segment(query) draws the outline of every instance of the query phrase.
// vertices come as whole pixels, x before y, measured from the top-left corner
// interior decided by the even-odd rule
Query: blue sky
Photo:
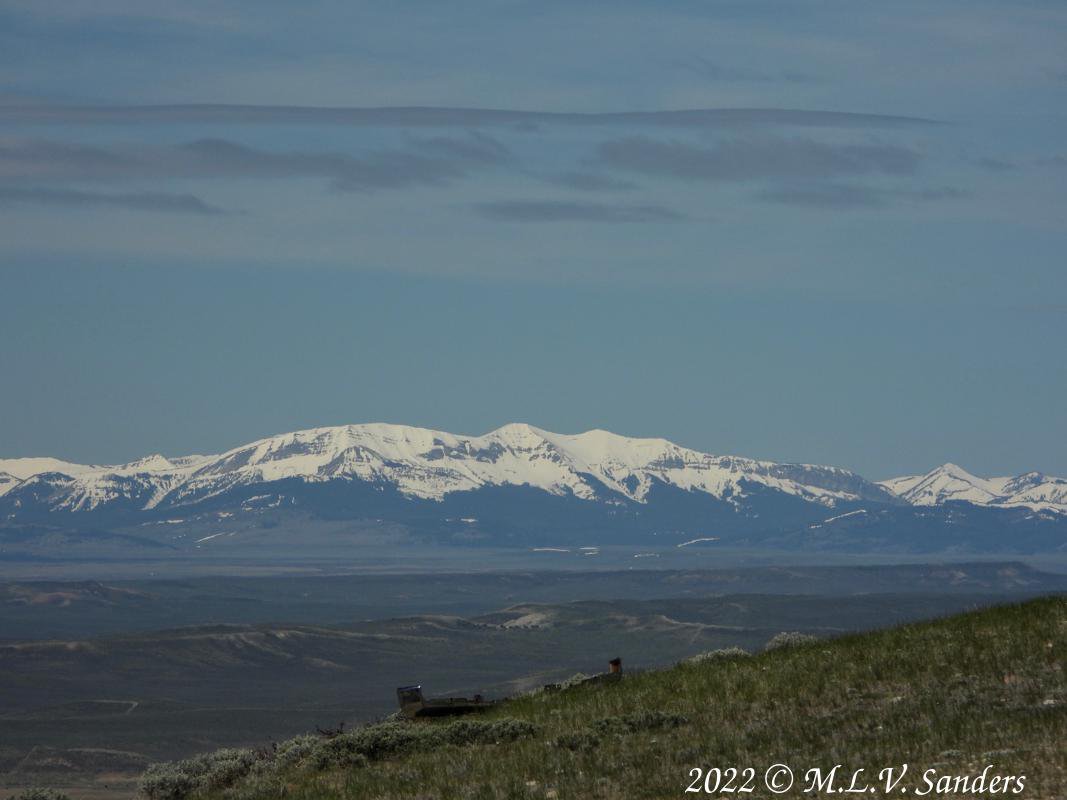
[[[298,427],[384,419],[475,434],[516,419],[567,433],[598,426],[633,435],[660,435],[712,452],[840,464],[879,478],[955,461],[982,475],[1037,469],[1067,474],[1065,246],[1067,242],[1067,7],[1053,3],[332,3],[175,2],[0,2],[0,453],[116,462],[145,454],[217,451],[250,439]]]

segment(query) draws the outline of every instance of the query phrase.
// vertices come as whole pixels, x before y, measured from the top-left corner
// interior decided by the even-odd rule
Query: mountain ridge
[[[1010,545],[1021,552],[1062,550],[1067,539],[1067,481],[1033,472],[1011,477],[983,479],[949,463],[924,474],[876,482],[840,467],[782,463],[700,452],[660,438],[631,438],[600,429],[562,435],[522,423],[512,423],[476,437],[384,422],[308,429],[262,438],[218,454],[168,457],[156,453],[121,465],[81,465],[50,458],[0,460],[0,530],[16,550],[26,540],[76,542],[78,548],[102,547],[101,530],[154,540],[153,548],[223,551],[254,540],[261,551],[270,540],[279,553],[299,542],[306,548],[315,519],[377,539],[515,547],[639,543],[705,547],[717,541],[759,548],[907,551],[1001,552]],[[80,531],[77,538],[56,538],[55,527]],[[322,547],[345,549],[323,532]],[[49,555],[60,545],[41,544],[34,552]],[[110,544],[121,553],[129,538]]]
[[[50,457],[0,459],[0,497],[29,480],[51,474],[66,476],[86,493],[77,501],[60,506],[69,510],[91,509],[107,501],[109,480],[148,475],[156,490],[144,508],[153,508],[177,490],[176,500],[191,498],[214,480],[228,486],[244,481],[268,483],[289,477],[315,481],[340,477],[394,480],[403,495],[440,500],[447,493],[494,485],[527,485],[557,494],[569,491],[581,499],[595,499],[597,488],[580,476],[587,475],[631,500],[644,503],[650,488],[650,474],[683,489],[702,491],[722,499],[736,489],[736,480],[742,478],[831,507],[841,500],[868,499],[927,506],[958,500],[976,505],[1025,506],[1031,509],[1067,512],[1067,480],[1034,472],[984,480],[949,462],[923,474],[872,482],[844,468],[806,463],[783,463],[729,455],[713,455],[679,445],[666,439],[627,437],[598,428],[575,434],[558,434],[524,423],[509,423],[476,437],[388,422],[312,428],[265,437],[214,455],[168,457],[155,453],[121,465],[78,464]],[[413,474],[397,475],[398,464],[411,466]]]
[[[165,500],[184,501],[222,488],[294,478],[312,481],[347,478],[393,482],[402,495],[440,500],[445,494],[492,485],[524,485],[557,494],[570,493],[581,499],[596,499],[600,484],[632,501],[645,502],[653,476],[682,489],[702,491],[722,499],[735,493],[740,478],[832,507],[835,501],[859,498],[890,499],[884,489],[845,469],[806,464],[787,464],[703,453],[660,438],[632,438],[597,429],[574,435],[557,434],[523,423],[511,423],[477,437],[409,426],[374,423],[307,429],[259,439],[216,455],[169,458],[156,454],[122,465],[80,465],[49,458],[0,460],[0,473],[8,473],[21,481],[6,488],[5,494],[42,475],[61,475],[71,479],[73,495],[57,507],[69,510],[94,509],[123,491],[116,480],[142,477],[155,488],[143,507],[152,509]]]

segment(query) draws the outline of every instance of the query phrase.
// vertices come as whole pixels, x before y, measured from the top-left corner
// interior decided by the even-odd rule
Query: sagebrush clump
[[[768,641],[764,648],[766,650],[771,650],[802,645],[818,641],[818,637],[800,632],[793,631],[791,632],[781,632],[777,634]]]
[[[279,767],[293,767],[310,756],[323,741],[321,736],[308,734],[296,737],[278,744],[274,751],[274,763]]]
[[[34,787],[23,790],[20,794],[10,796],[8,800],[71,800],[69,796],[52,788]]]
[[[409,752],[428,751],[447,746],[461,747],[509,742],[535,735],[539,727],[524,720],[505,718],[492,720],[465,719],[437,725],[390,721],[365,726],[346,733],[324,736],[305,735],[289,740],[269,749],[226,749],[184,760],[153,765],[142,776],[140,790],[150,800],[181,800],[196,793],[230,788],[247,777],[262,791],[277,788],[279,774],[292,770],[319,772],[335,769],[360,769],[372,762]],[[64,800],[59,797],[32,797],[19,800]],[[249,791],[241,791],[233,796],[247,796]]]
[[[728,647],[705,652],[693,656],[687,659],[682,663],[700,663],[746,657],[750,655],[747,651],[739,647]]]
[[[178,800],[197,790],[208,790],[228,787],[248,774],[257,762],[271,758],[272,752],[228,748],[176,762],[169,762],[152,765],[142,776],[140,787],[142,793],[152,800]]]

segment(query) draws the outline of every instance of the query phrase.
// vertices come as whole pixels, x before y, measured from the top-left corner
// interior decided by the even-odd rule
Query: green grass
[[[809,767],[877,770],[907,762],[913,787],[918,773],[933,767],[943,774],[974,774],[991,762],[997,774],[1026,775],[1025,799],[1067,797],[1067,599],[1059,596],[834,640],[785,646],[754,656],[728,656],[625,677],[620,681],[534,694],[511,700],[470,721],[393,724],[360,731],[346,745],[305,740],[282,758],[264,750],[247,769],[235,769],[230,755],[219,778],[193,783],[167,800],[189,797],[236,800],[255,797],[318,798],[636,798],[683,797],[692,767],[753,767],[759,775],[774,762],[785,762],[800,774]],[[772,796],[758,786],[750,799]],[[800,781],[789,797],[802,797]]]

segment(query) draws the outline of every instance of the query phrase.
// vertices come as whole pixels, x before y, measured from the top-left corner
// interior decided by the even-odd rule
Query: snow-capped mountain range
[[[446,496],[494,487],[522,487],[593,503],[648,504],[655,489],[665,487],[707,496],[741,509],[752,495],[779,495],[830,509],[860,502],[936,507],[951,502],[1067,514],[1067,481],[1033,472],[1014,477],[981,479],[949,463],[924,474],[874,483],[839,467],[778,463],[703,453],[660,439],[629,438],[598,429],[575,435],[556,434],[524,424],[510,424],[480,436],[466,436],[408,426],[376,423],[312,429],[273,436],[215,455],[195,455],[175,458],[153,455],[122,465],[82,465],[51,458],[0,459],[0,508],[13,518],[29,505],[52,512],[88,512],[115,507],[141,512],[195,506],[243,488],[258,487],[266,491],[281,481],[317,484],[332,482],[362,483],[393,489],[401,498],[441,502]]]
[[[399,425],[366,424],[304,430],[270,437],[216,455],[150,456],[122,465],[83,465],[50,458],[0,459],[0,559],[73,553],[125,555],[137,549],[144,555],[211,551],[306,553],[312,543],[331,558],[352,556],[354,536],[360,541],[538,548],[579,545],[621,545],[641,547],[721,547],[888,552],[1041,552],[1067,550],[1067,481],[1034,473],[1008,478],[978,478],[949,463],[924,475],[874,482],[839,467],[779,463],[703,453],[660,439],[629,438],[600,430],[565,436],[522,424],[511,424],[477,437]]]

